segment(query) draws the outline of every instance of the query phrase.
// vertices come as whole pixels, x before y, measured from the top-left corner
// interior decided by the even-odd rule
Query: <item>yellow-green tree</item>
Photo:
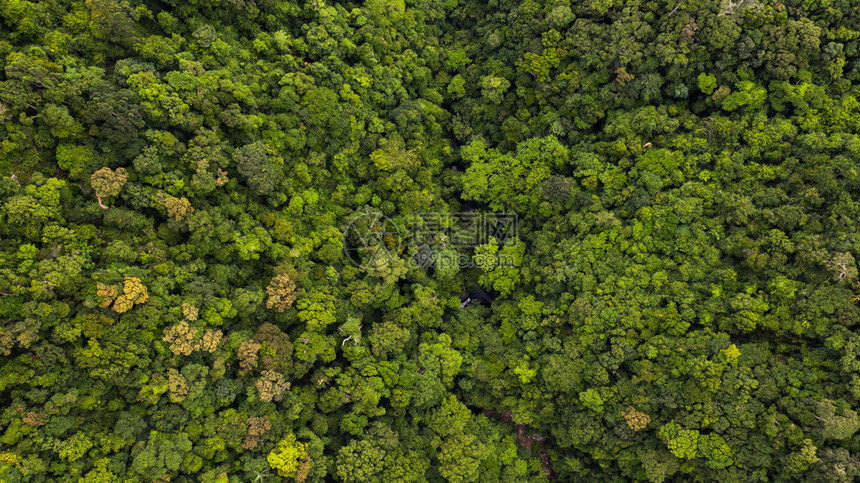
[[[191,205],[190,201],[186,198],[177,198],[160,192],[156,199],[157,203],[166,210],[168,216],[177,221],[182,221],[190,214],[194,212],[194,209]]]
[[[307,444],[297,442],[294,434],[290,433],[278,443],[274,449],[267,455],[267,461],[272,468],[277,470],[280,476],[289,478],[296,476],[299,463],[307,458]]]
[[[109,209],[102,202],[103,198],[115,196],[119,194],[128,178],[125,168],[118,168],[115,170],[105,167],[92,174],[90,180],[90,184],[97,196],[101,209]]]

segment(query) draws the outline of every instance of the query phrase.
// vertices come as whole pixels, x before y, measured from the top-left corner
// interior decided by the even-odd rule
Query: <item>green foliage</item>
[[[466,93],[464,86],[465,86],[465,80],[460,74],[456,74],[451,80],[447,87],[447,92],[452,95],[456,98],[462,98]]]
[[[337,458],[337,475],[341,481],[381,481],[379,474],[382,470],[383,460],[385,453],[381,448],[376,447],[369,442],[364,440],[352,440],[350,443],[342,447],[338,453]]]
[[[699,435],[699,432],[694,430],[680,430],[676,436],[668,441],[668,450],[678,458],[691,459],[696,458]]]
[[[756,109],[762,106],[767,98],[767,91],[762,87],[756,86],[752,81],[742,81],[736,86],[736,90],[723,100],[722,104],[722,108],[727,111],[733,111],[742,106],[748,106],[749,109]]]
[[[589,388],[589,389],[579,394],[579,400],[589,409],[597,413],[603,413],[603,407],[604,403],[603,399],[599,395],[598,391],[593,388]]]
[[[298,470],[298,464],[307,457],[307,443],[298,443],[294,435],[291,433],[278,442],[274,449],[268,454],[267,459],[270,466],[277,471],[280,476],[285,477],[295,477]]]
[[[817,404],[817,419],[823,424],[822,433],[822,437],[826,439],[833,439],[842,440],[850,437],[860,429],[860,422],[855,411],[845,408],[843,403],[840,408],[831,400],[824,399]]]
[[[273,163],[268,154],[267,147],[260,141],[242,146],[235,151],[233,157],[238,169],[239,173],[246,179],[248,184],[253,190],[262,195],[266,195],[271,193],[277,188],[281,181],[283,175],[279,168]]]
[[[726,442],[724,438],[717,433],[699,435],[698,441],[698,454],[708,460],[707,464],[711,468],[716,469],[720,469],[728,467],[733,464],[733,452]]]
[[[439,473],[449,481],[459,483],[473,481],[478,479],[480,465],[482,460],[490,456],[489,449],[472,435],[459,434],[456,436],[447,438],[440,448],[439,457]]]
[[[710,96],[717,87],[716,78],[714,75],[710,74],[700,73],[697,78],[698,86],[703,93]]]
[[[527,211],[536,209],[536,205],[539,198],[538,189],[554,170],[565,166],[568,161],[569,151],[553,136],[541,139],[531,139],[519,145],[515,156],[500,153],[494,149],[488,149],[484,141],[479,140],[464,148],[461,153],[464,159],[470,163],[464,178],[464,198],[486,202],[494,211]]]
[[[857,474],[860,385],[860,265],[860,171],[860,32],[860,10],[846,2],[683,4],[605,0],[497,2],[371,0],[357,3],[165,0],[0,1],[0,355],[0,481],[424,481],[855,481]]]

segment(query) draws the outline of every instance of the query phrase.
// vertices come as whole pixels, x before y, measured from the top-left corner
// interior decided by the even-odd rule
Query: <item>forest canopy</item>
[[[248,0],[0,0],[0,482],[311,482],[776,481],[853,482],[860,476],[860,277],[860,4],[843,0],[721,1],[559,0],[370,0],[359,2]]]

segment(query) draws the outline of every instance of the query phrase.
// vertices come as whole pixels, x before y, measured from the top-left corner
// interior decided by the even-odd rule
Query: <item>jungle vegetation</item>
[[[776,481],[853,482],[860,473],[860,284],[857,260],[860,252],[860,3],[844,0],[487,0],[365,0],[0,0],[0,482],[311,482]],[[464,220],[464,213],[515,216],[515,230],[470,243],[452,243],[458,229],[427,218]],[[434,235],[422,249],[412,242],[417,232]]]

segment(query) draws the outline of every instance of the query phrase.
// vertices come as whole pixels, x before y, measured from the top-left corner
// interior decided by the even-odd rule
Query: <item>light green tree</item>
[[[268,455],[267,460],[269,464],[272,468],[277,470],[280,476],[290,478],[296,475],[300,461],[304,461],[308,456],[306,443],[301,443],[297,442],[294,434],[290,433],[284,437]]]

